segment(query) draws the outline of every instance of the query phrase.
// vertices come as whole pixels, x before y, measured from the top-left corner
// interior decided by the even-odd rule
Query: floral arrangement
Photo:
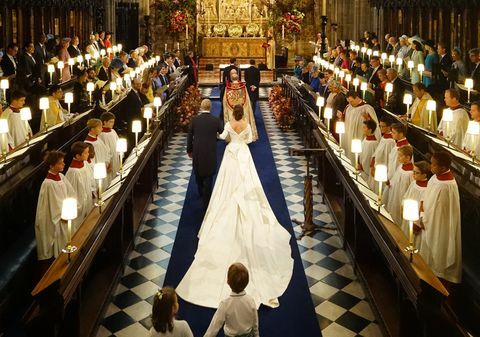
[[[191,119],[197,114],[200,108],[201,100],[201,94],[197,87],[192,85],[193,86],[188,87],[182,100],[180,104],[177,108],[178,119],[176,127],[178,131],[186,132],[190,123]]]
[[[293,106],[292,99],[283,95],[283,91],[280,86],[276,85],[270,90],[268,101],[274,116],[280,129],[285,130],[283,131],[290,129],[296,121],[296,117],[293,111]]]
[[[158,16],[160,20],[163,24],[170,32],[177,33],[185,31],[187,24],[194,25],[193,19],[196,15],[196,0],[155,0],[152,6],[156,9],[156,16]]]
[[[277,29],[282,29],[282,25],[285,29],[285,32],[294,33],[300,33],[302,28],[301,23],[303,20],[305,16],[305,14],[297,10],[293,10],[293,11],[285,13],[277,25]]]

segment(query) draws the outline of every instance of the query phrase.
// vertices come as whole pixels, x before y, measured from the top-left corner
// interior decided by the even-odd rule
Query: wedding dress
[[[230,138],[220,167],[207,211],[198,235],[199,239],[198,248],[191,266],[176,289],[179,296],[190,303],[217,309],[219,302],[230,295],[231,290],[227,283],[227,272],[230,265],[235,262],[242,262],[249,270],[249,283],[245,291],[254,298],[258,308],[262,304],[273,308],[279,306],[278,297],[284,293],[290,281],[293,270],[293,263],[289,242],[292,236],[277,220],[270,206],[263,189],[247,144],[252,142],[252,130],[249,124],[241,133],[236,133],[228,122],[219,138]]]

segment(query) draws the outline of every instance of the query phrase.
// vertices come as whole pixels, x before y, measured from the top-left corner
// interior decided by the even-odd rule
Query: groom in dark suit
[[[259,98],[260,74],[259,69],[255,67],[255,60],[251,58],[250,63],[250,67],[245,70],[245,79],[248,92],[252,107],[253,112],[255,113],[256,102],[257,102]]]
[[[197,184],[199,194],[202,198],[204,207],[207,207],[211,196],[213,180],[217,165],[216,160],[216,151],[217,133],[223,133],[223,124],[221,120],[215,117],[210,114],[211,104],[210,99],[204,99],[201,103],[199,114],[192,119],[189,128],[187,140],[187,152],[189,157],[193,159],[193,169]]]

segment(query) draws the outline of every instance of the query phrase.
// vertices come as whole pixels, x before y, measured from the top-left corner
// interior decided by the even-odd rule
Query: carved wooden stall
[[[383,211],[379,214],[375,206],[376,195],[356,180],[354,170],[349,161],[338,155],[338,148],[332,138],[327,138],[326,128],[318,118],[317,109],[311,99],[311,92],[295,78],[284,76],[283,87],[286,95],[293,98],[293,106],[298,118],[298,127],[301,132],[306,148],[322,148],[327,151],[323,160],[318,157],[314,159],[317,168],[319,185],[325,202],[329,205],[343,241],[345,249],[352,259],[356,274],[363,281],[369,298],[378,320],[382,325],[387,336],[467,336],[455,314],[447,301],[449,294],[440,281],[433,273],[420,255],[414,255],[411,263],[405,249],[408,240],[398,226],[388,219],[389,215]]]

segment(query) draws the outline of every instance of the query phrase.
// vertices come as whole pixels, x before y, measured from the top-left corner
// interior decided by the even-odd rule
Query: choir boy
[[[112,155],[111,160],[111,170],[109,174],[109,180],[111,181],[116,175],[120,168],[120,164],[119,157],[116,153],[116,146],[118,138],[117,132],[113,129],[115,121],[115,115],[109,112],[105,112],[99,117],[102,122],[102,133],[97,137],[100,139],[106,144],[109,150]]]
[[[372,160],[372,156],[376,149],[379,143],[377,139],[374,134],[377,127],[375,121],[371,120],[367,120],[363,122],[364,138],[362,142],[362,151],[359,158],[359,164],[363,172],[362,175],[372,189],[375,183],[374,178],[370,173],[370,164]]]
[[[53,259],[59,255],[67,243],[67,223],[61,219],[62,204],[64,199],[75,196],[75,193],[70,183],[61,172],[64,170],[64,158],[65,154],[59,151],[51,151],[46,156],[44,161],[49,167],[47,176],[41,186],[37,206],[35,224],[35,233],[37,244],[37,256],[43,273],[53,261]]]
[[[423,230],[422,239],[419,251],[436,276],[444,280],[448,290],[452,283],[461,283],[462,274],[461,220],[460,207],[460,201],[458,187],[452,172],[450,171],[451,157],[449,153],[445,152],[437,152],[432,155],[431,162],[431,171],[433,175],[429,180],[423,203],[423,209],[424,213],[420,226]]]
[[[413,152],[413,148],[408,144],[397,149],[397,158],[400,165],[396,170],[392,178],[389,182],[388,188],[388,193],[384,194],[386,195],[385,207],[392,217],[394,223],[401,227],[402,223],[402,205],[403,197],[408,189],[413,179],[413,166],[412,162]]]
[[[3,111],[0,116],[1,119],[6,119],[8,124],[9,130],[7,138],[10,150],[17,147],[31,137],[33,133],[29,124],[22,120],[21,121],[20,109],[24,107],[26,98],[25,94],[20,91],[15,91],[11,94],[10,105]]]
[[[480,156],[480,140],[478,135],[474,135],[466,133],[464,137],[464,148],[467,153],[474,154],[478,159]],[[480,123],[480,101],[476,101],[471,103],[470,113],[471,117],[474,122]]]
[[[102,132],[103,127],[101,119],[94,119],[94,118],[87,121],[88,134],[84,142],[90,143],[93,145],[95,154],[93,159],[94,163],[105,163],[107,169],[107,173],[111,172],[111,167],[112,153],[107,145],[103,141],[99,136]]]
[[[393,138],[391,128],[392,123],[390,119],[384,117],[380,119],[379,125],[382,135],[378,145],[373,155],[372,156],[372,160],[370,164],[371,174],[374,177],[374,168],[376,164],[380,164],[387,165],[388,161],[388,157],[390,152],[395,146],[395,141]]]
[[[397,151],[400,147],[404,146],[409,145],[409,143],[406,138],[407,129],[405,125],[401,123],[394,123],[392,126],[392,136],[395,142],[395,146],[390,150],[388,157],[388,180],[391,180],[397,168],[400,164],[397,157]]]
[[[89,146],[87,143],[78,141],[71,146],[71,151],[73,158],[69,168],[66,174],[66,177],[72,186],[75,192],[77,201],[78,214],[77,218],[73,221],[74,231],[78,229],[93,207],[93,199],[91,179],[89,169],[86,163],[88,161],[89,153]]]

